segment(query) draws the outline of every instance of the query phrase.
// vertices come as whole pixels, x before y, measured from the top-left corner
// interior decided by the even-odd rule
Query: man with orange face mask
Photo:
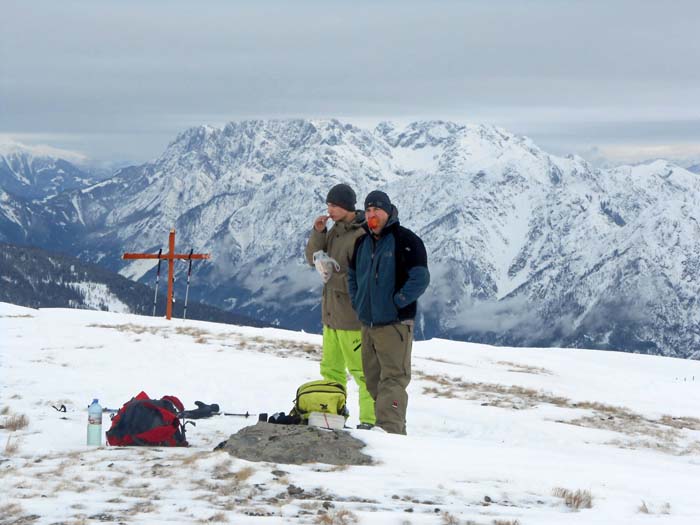
[[[366,235],[356,241],[348,271],[348,285],[353,307],[361,322],[363,364],[367,388],[375,402],[376,425],[389,433],[406,434],[407,387],[411,376],[411,355],[414,319],[417,311],[417,300],[427,289],[430,279],[427,263],[427,254],[422,241],[415,233],[399,225],[398,211],[385,192],[373,191],[365,198]]]
[[[347,270],[355,242],[364,232],[362,225],[364,221],[364,213],[355,211],[356,194],[348,184],[338,184],[329,191],[326,199],[328,214],[318,216],[314,221],[312,231],[304,253],[309,264],[314,265],[314,254],[322,250],[336,262],[325,271],[322,305],[323,339],[323,352],[320,367],[321,374],[324,379],[346,385],[346,368],[358,384],[359,394],[359,428],[366,429],[372,428],[375,422],[374,402],[366,388],[362,362],[360,323],[351,305],[347,282]],[[330,219],[335,223],[328,231],[325,223]]]

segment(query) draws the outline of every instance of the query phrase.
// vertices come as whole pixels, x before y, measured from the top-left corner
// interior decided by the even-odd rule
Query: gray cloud
[[[183,127],[253,117],[336,117],[367,120],[429,118],[492,122],[529,135],[543,145],[578,151],[615,142],[700,142],[700,131],[692,126],[700,117],[700,44],[695,34],[700,7],[694,0],[665,3],[639,0],[618,2],[545,0],[410,2],[205,2],[99,2],[6,0],[0,24],[0,133],[55,134],[58,144],[98,156],[131,157],[138,161],[155,156]],[[655,126],[637,127],[638,115],[653,115]],[[675,124],[669,134],[666,121],[691,123],[685,128]]]

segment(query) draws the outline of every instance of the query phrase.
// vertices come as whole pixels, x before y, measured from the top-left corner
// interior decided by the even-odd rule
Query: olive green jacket
[[[348,291],[347,276],[348,265],[352,256],[356,239],[365,234],[362,224],[364,220],[364,213],[358,212],[355,219],[352,223],[344,222],[335,223],[329,231],[318,232],[313,228],[305,250],[305,255],[308,262],[313,266],[313,253],[319,250],[323,250],[332,258],[336,260],[340,267],[340,272],[334,272],[328,282],[324,285],[322,301],[322,323],[332,329],[345,330],[360,330],[361,326],[357,316],[352,307]]]

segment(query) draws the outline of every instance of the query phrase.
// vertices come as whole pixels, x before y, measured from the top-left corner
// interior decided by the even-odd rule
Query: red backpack
[[[111,426],[106,435],[108,444],[115,446],[127,446],[131,445],[148,446],[188,446],[186,439],[184,426],[178,416],[185,408],[176,396],[165,396],[159,400],[150,399],[148,395],[142,391],[123,406],[112,419]]]

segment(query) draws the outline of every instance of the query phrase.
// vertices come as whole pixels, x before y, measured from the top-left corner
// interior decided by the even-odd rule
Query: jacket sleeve
[[[327,245],[327,231],[325,228],[322,232],[318,232],[315,228],[313,228],[305,249],[305,256],[308,264],[312,266],[314,265],[313,258],[313,254],[317,251],[321,250],[326,251]]]
[[[427,254],[422,240],[416,234],[411,234],[408,240],[404,257],[408,277],[405,283],[402,287],[394,296],[394,302],[398,308],[403,308],[417,300],[426,290],[430,282],[430,276],[427,265]]]
[[[353,252],[349,264],[347,273],[348,279],[348,290],[352,306],[355,311],[356,309],[355,307],[356,303],[355,298],[357,293],[358,285],[357,287],[356,268],[356,260],[359,246],[362,242],[363,236],[360,236],[356,241],[354,245]]]

